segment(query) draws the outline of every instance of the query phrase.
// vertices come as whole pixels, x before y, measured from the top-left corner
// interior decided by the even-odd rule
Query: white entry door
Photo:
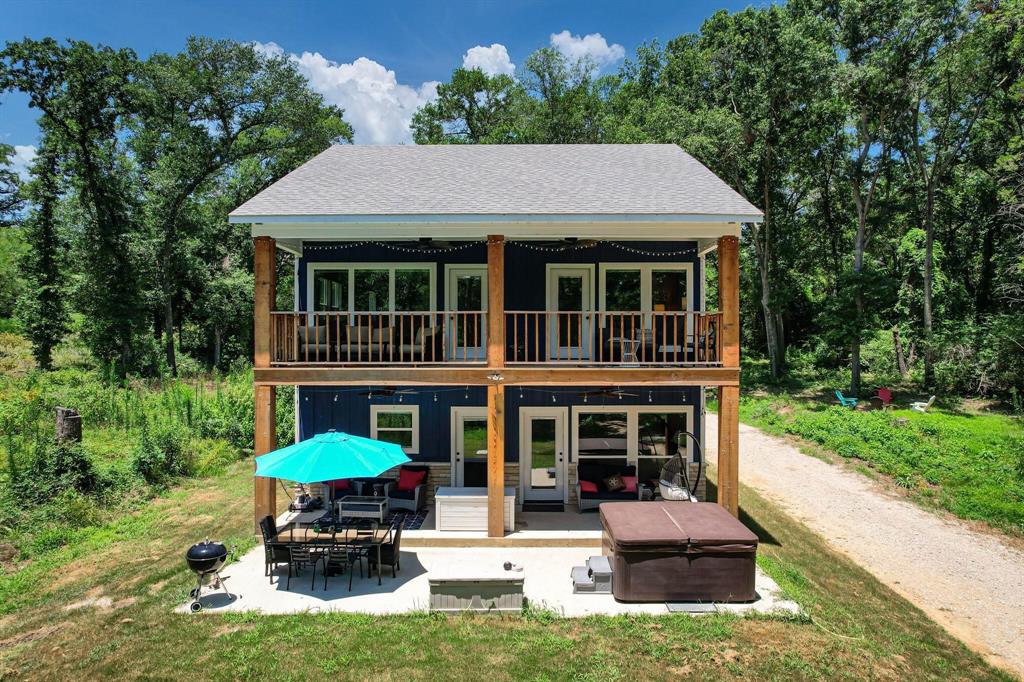
[[[445,321],[448,341],[447,356],[455,360],[478,360],[486,357],[486,342],[487,324],[481,312],[486,310],[488,301],[487,265],[448,266],[445,287],[445,311],[463,311],[467,314],[453,314]]]
[[[547,328],[549,359],[589,359],[591,347],[590,340],[592,316],[588,314],[594,310],[592,286],[593,266],[565,265],[552,265],[548,267],[547,298],[548,322]]]
[[[566,501],[566,459],[568,455],[567,424],[568,408],[558,407],[520,407],[519,451],[523,493],[523,499],[527,501]]]
[[[451,407],[452,444],[451,461],[451,485],[461,487],[487,487],[487,407]]]

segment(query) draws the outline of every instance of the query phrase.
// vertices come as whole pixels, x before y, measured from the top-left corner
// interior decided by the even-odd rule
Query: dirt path
[[[879,484],[864,476],[804,454],[784,440],[740,424],[740,481],[754,488],[829,540],[830,544],[853,559],[993,663],[1024,676],[1024,553],[990,534],[978,532],[957,521],[945,519],[886,493]],[[707,419],[709,461],[717,461],[717,416],[709,413]]]

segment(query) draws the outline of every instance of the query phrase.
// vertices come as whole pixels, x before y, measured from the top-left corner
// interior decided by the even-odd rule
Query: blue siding
[[[703,284],[696,266],[699,260],[696,255],[642,256],[630,253],[608,243],[600,243],[592,247],[553,252],[538,251],[510,244],[506,246],[505,307],[509,310],[545,310],[546,264],[593,264],[618,262],[627,263],[641,262],[694,263],[694,289],[690,296],[694,302],[699,301]],[[486,246],[481,243],[447,253],[438,254],[401,252],[375,245],[333,249],[329,243],[315,243],[299,261],[299,310],[306,310],[306,272],[308,263],[406,263],[437,262],[437,287],[435,304],[440,311],[444,304],[445,265],[486,264]],[[645,251],[661,251],[672,252],[697,245],[694,241],[682,242],[628,242],[628,246]],[[595,305],[599,300],[599,283],[594,281]]]
[[[321,387],[299,387],[300,439],[333,429],[363,436],[370,436],[370,406],[376,404],[399,404],[398,396],[369,398],[359,393],[365,389]],[[486,388],[478,386],[466,389],[410,387],[416,393],[402,396],[401,404],[419,405],[420,453],[411,457],[415,460],[446,462],[450,460],[451,446],[450,419],[452,406],[486,406]],[[505,396],[506,410],[506,461],[517,461],[519,445],[519,406],[583,406],[582,392],[594,388],[553,386],[541,389],[528,387],[507,387]],[[695,387],[626,389],[637,397],[604,397],[590,398],[586,405],[694,405],[694,424],[690,427],[703,444],[703,436],[700,432],[700,389]],[[557,394],[552,402],[552,392]]]

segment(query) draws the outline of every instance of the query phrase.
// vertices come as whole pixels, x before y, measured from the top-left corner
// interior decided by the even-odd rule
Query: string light
[[[603,243],[635,255],[654,257],[672,257],[697,255],[697,247],[689,247],[670,251],[642,249],[611,240],[592,240],[572,242],[557,246],[547,246],[528,241],[497,241],[477,240],[441,247],[420,248],[405,246],[400,243],[380,241],[366,241],[323,244],[303,244],[303,251],[321,252],[343,250],[366,246],[373,246],[403,253],[414,254],[444,254],[492,244],[502,244],[540,252],[553,253],[590,249]]]

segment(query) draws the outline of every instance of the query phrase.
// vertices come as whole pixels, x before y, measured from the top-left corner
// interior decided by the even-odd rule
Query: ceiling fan
[[[379,388],[381,389],[368,389],[364,391],[361,391],[357,394],[364,396],[371,397],[392,397],[396,395],[415,395],[416,391],[412,389]]]
[[[559,248],[566,250],[580,248],[591,248],[600,242],[595,239],[584,239],[573,237],[569,237],[559,239],[549,240],[531,241],[530,243],[537,246],[548,248]]]
[[[403,248],[414,250],[429,252],[447,249],[453,246],[452,242],[445,240],[438,240],[428,237],[424,237],[414,241],[396,243]]]
[[[581,392],[579,395],[584,398],[585,401],[592,397],[607,397],[618,398],[620,399],[624,397],[638,397],[638,394],[626,392],[620,389],[609,389],[601,389]]]

